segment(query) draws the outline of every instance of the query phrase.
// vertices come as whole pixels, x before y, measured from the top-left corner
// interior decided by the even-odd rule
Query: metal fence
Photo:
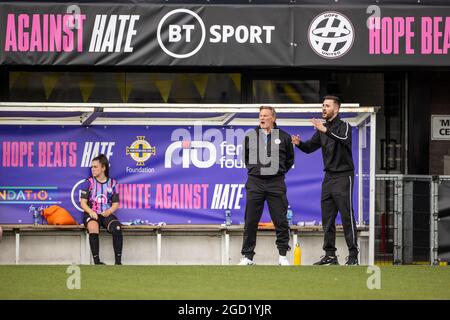
[[[437,176],[403,175],[376,175],[375,228],[375,264],[438,264],[438,208],[439,184],[443,181],[450,180],[449,177]]]

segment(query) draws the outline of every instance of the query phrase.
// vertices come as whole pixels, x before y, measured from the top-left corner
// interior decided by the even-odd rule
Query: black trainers
[[[321,257],[321,260],[313,264],[316,265],[339,265],[338,260],[336,256],[330,256],[326,255]]]
[[[359,265],[358,260],[358,258],[353,256],[349,256],[346,259],[346,261],[345,265]]]
[[[116,260],[115,265],[122,265],[122,263],[117,261]]]
[[[94,262],[95,265],[104,265],[106,264],[100,261],[97,262]]]

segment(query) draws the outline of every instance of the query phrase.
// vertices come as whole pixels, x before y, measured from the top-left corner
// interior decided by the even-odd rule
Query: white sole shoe
[[[238,265],[241,266],[255,265],[255,263],[251,260],[245,257],[243,258],[241,258],[240,263],[239,261]]]

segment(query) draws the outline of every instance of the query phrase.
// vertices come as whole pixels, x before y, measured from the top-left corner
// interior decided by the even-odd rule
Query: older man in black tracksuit
[[[245,224],[242,249],[243,257],[238,265],[254,265],[253,259],[258,227],[263,211],[265,201],[267,200],[270,214],[275,227],[276,235],[276,243],[279,253],[279,265],[290,265],[285,254],[290,250],[289,243],[290,237],[288,221],[286,215],[288,204],[286,193],[285,175],[294,163],[294,151],[290,135],[276,126],[276,115],[274,107],[264,106],[260,108],[259,120],[260,125],[245,136],[244,147],[245,164],[248,171],[248,179],[246,185],[246,195]]]
[[[335,253],[336,249],[335,244],[336,232],[335,221],[338,211],[340,212],[346,241],[349,252],[346,265],[358,265],[357,232],[352,203],[354,175],[354,167],[352,155],[352,129],[350,125],[340,119],[339,114],[340,103],[339,98],[332,96],[326,96],[323,101],[322,112],[322,117],[326,122],[316,119],[310,120],[317,130],[310,140],[302,142],[299,136],[292,136],[292,142],[301,150],[306,153],[311,153],[322,147],[325,176],[322,185],[321,205],[322,213],[322,222],[324,233],[324,242],[323,249],[326,255],[314,265],[335,265],[339,264]]]

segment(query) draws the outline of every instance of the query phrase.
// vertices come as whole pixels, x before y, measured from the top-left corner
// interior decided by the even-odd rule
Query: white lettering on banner
[[[158,42],[161,48],[165,53],[174,58],[187,58],[197,53],[203,45],[206,39],[206,35],[207,31],[203,21],[197,13],[187,9],[175,9],[165,14],[158,24],[157,35]],[[230,43],[235,42],[241,44],[272,44],[272,34],[276,26],[268,25],[259,26],[257,25],[240,25],[236,26],[228,25],[212,25],[209,29],[210,37],[208,39],[210,43]],[[193,46],[190,52],[179,52],[187,49],[182,46],[176,46],[176,53],[174,47],[168,46],[175,43],[188,43]],[[172,15],[177,15],[177,21],[183,21],[187,23],[179,24],[166,22]],[[186,15],[181,18],[180,15]]]
[[[215,186],[211,203],[211,209],[240,209],[239,203],[241,198],[243,198],[243,194],[242,192],[245,186],[244,184],[216,184]]]
[[[170,56],[177,58],[187,58],[197,53],[201,48],[205,40],[206,32],[204,24],[201,18],[194,12],[190,10],[181,8],[183,9],[176,9],[169,12],[163,16],[158,25],[157,32],[157,39],[158,43],[163,51]],[[200,27],[199,29],[201,34],[200,41],[192,51],[183,53],[184,54],[175,53],[168,49],[165,45],[162,38],[163,33],[162,28],[166,20],[174,14],[184,14],[188,15],[188,20],[194,18],[194,21],[197,21]],[[183,41],[183,38],[181,33],[181,29],[185,30],[186,34],[185,41],[190,43],[191,39],[191,30],[195,30],[195,26],[191,25],[186,25],[182,26],[170,24],[169,27],[169,41],[170,43]]]
[[[135,24],[140,17],[139,15],[113,15],[109,16],[109,22],[107,15],[96,15],[90,43],[89,52],[121,52],[122,48],[122,44],[125,32],[126,26],[128,23],[128,28],[125,37],[125,43],[123,46],[123,52],[133,52],[133,47],[131,47],[131,41],[133,36],[136,35]],[[117,23],[119,21],[118,31],[116,35]]]
[[[181,26],[177,25],[170,25],[169,28],[169,42],[179,42],[182,38],[181,30],[185,30],[186,38],[186,42],[191,42],[191,31],[196,27],[193,25],[185,25]]]
[[[217,151],[215,147],[211,142],[203,141],[178,141],[173,143],[166,149],[165,158],[165,168],[172,168],[172,158],[174,153],[180,149],[182,149],[182,168],[189,168],[191,162],[195,167],[200,168],[208,168],[214,165],[217,155]],[[207,149],[209,152],[209,157],[205,160],[203,160],[203,149]]]
[[[105,154],[105,156],[109,159],[113,154],[112,149],[115,145],[115,142],[85,142],[81,163],[80,167],[90,167],[92,159],[100,154]]]
[[[235,28],[230,25],[214,25],[210,27],[210,32],[213,37],[209,38],[211,43],[227,43],[229,38],[234,37],[238,43],[261,43],[270,44],[272,40],[272,33],[275,29],[275,26],[248,26],[241,25]]]
[[[189,168],[190,164],[199,168],[210,168],[215,164],[223,168],[229,169],[236,168],[244,168],[245,166],[242,156],[243,150],[242,142],[247,131],[240,129],[232,129],[220,130],[212,128],[203,131],[201,123],[196,122],[194,125],[194,134],[192,135],[190,131],[183,128],[179,128],[173,131],[171,135],[172,144],[170,144],[165,153],[165,168],[172,168],[173,165],[182,165],[182,168]]]
[[[244,163],[241,158],[243,146],[240,144],[236,146],[234,143],[228,143],[227,141],[223,141],[220,145],[221,155],[219,160],[221,168],[244,168]]]

